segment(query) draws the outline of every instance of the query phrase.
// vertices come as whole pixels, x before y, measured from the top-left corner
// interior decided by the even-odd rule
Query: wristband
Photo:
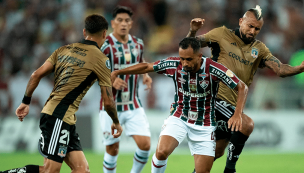
[[[25,94],[22,100],[22,103],[29,105],[31,101],[31,97],[25,96]]]

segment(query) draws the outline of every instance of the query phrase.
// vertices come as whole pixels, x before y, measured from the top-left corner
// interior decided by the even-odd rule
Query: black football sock
[[[25,166],[20,168],[16,168],[5,171],[2,172],[5,173],[9,173],[7,172],[14,173],[20,173],[18,172],[27,173],[39,173],[39,165],[27,165]]]
[[[236,132],[234,132],[230,140],[228,148],[228,152],[227,156],[226,167],[224,173],[236,172],[235,169],[236,163],[242,151],[246,141],[247,141],[248,137],[248,136],[245,135],[238,131]],[[226,172],[226,170],[229,171],[231,171],[230,172]]]

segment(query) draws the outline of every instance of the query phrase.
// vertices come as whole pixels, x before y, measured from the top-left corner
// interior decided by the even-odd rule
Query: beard
[[[187,72],[192,72],[194,68],[190,67],[183,67],[184,71]]]
[[[245,44],[248,44],[255,40],[255,37],[251,37],[249,38],[245,35],[247,34],[244,34],[240,29],[240,33],[242,37],[243,38],[241,38]]]

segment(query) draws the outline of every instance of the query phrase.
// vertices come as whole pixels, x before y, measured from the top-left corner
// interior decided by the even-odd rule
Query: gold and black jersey
[[[265,66],[264,62],[269,59],[273,56],[265,44],[258,40],[256,40],[249,44],[245,44],[239,37],[239,30],[231,30],[223,26],[222,27],[216,28],[210,31],[204,35],[209,48],[210,46],[212,53],[212,59],[222,64],[235,73],[236,76],[249,86],[252,82],[254,74],[255,74],[258,67],[262,68]],[[217,97],[230,103],[235,106],[237,101],[237,92],[229,88],[222,83],[220,84]]]
[[[93,84],[97,79],[100,86],[111,86],[110,73],[111,73],[109,60],[100,50],[96,42],[91,41],[87,40],[83,40],[83,41],[79,43],[75,43],[61,47],[54,52],[47,60],[54,65],[54,76],[55,80],[54,84],[54,88],[43,109],[42,112],[56,117],[71,125],[76,124],[76,118],[75,113],[78,109],[80,103],[82,99],[88,90]]]

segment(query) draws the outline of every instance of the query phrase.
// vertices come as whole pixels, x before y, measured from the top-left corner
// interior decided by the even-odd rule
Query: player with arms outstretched
[[[59,173],[63,160],[71,168],[72,172],[83,173],[90,172],[87,161],[83,152],[78,134],[76,132],[76,118],[75,114],[83,97],[96,80],[98,80],[103,98],[105,109],[113,120],[112,126],[112,134],[116,128],[118,132],[112,136],[116,138],[120,136],[122,131],[117,115],[115,103],[113,99],[111,86],[109,60],[100,50],[101,45],[104,43],[108,27],[108,23],[103,16],[94,14],[85,18],[85,29],[83,29],[84,40],[79,43],[75,43],[60,47],[45,61],[45,63],[32,74],[27,86],[24,97],[21,104],[16,110],[16,114],[19,120],[23,121],[28,112],[32,94],[38,85],[40,80],[45,76],[53,72],[55,77],[54,88],[41,113],[40,123],[41,135],[38,149],[40,153],[44,158],[44,166],[32,165],[26,165],[25,167],[4,171],[4,173],[37,173],[42,172],[55,173]]]
[[[275,57],[271,53],[264,43],[255,39],[262,27],[264,22],[261,8],[257,4],[256,8],[249,9],[239,20],[239,28],[234,30],[229,29],[224,26],[214,29],[205,34],[196,37],[200,42],[202,47],[210,47],[212,51],[212,60],[222,64],[228,68],[240,78],[245,83],[249,86],[252,83],[253,77],[258,68],[262,68],[267,67],[274,71],[279,77],[285,77],[298,74],[304,71],[304,61],[301,65],[293,67],[287,64],[283,64]],[[252,132],[254,127],[254,121],[243,112],[242,117],[243,128],[241,130],[231,133],[231,129],[227,128],[227,123],[234,113],[237,100],[237,93],[220,82],[219,92],[216,101],[216,110],[215,110],[218,126],[216,132],[217,139],[216,146],[216,153],[215,158],[220,158],[224,153],[225,149],[229,143],[226,166],[224,172],[227,173],[232,173],[236,172],[235,167],[236,163],[249,136]],[[187,37],[195,37],[197,30],[201,28],[205,20],[200,18],[194,18],[190,24],[190,30]]]
[[[224,66],[208,58],[202,57],[200,51],[200,44],[198,40],[194,38],[184,38],[179,44],[179,57],[171,57],[151,63],[141,63],[125,69],[112,72],[111,77],[112,83],[116,78],[116,76],[124,74],[141,74],[149,72],[155,72],[166,75],[168,77],[172,78],[175,86],[175,102],[172,104],[170,116],[165,122],[161,133],[156,151],[152,159],[152,173],[163,173],[166,169],[168,157],[181,142],[187,137],[189,146],[191,153],[194,157],[196,171],[202,173],[210,172],[214,160],[215,152],[215,139],[214,132],[216,128],[215,113],[215,101],[220,81],[230,88],[238,91],[237,103],[236,110],[233,116],[229,121],[229,127],[238,130],[242,128],[241,117],[245,103],[248,91],[247,87],[237,76]]]

